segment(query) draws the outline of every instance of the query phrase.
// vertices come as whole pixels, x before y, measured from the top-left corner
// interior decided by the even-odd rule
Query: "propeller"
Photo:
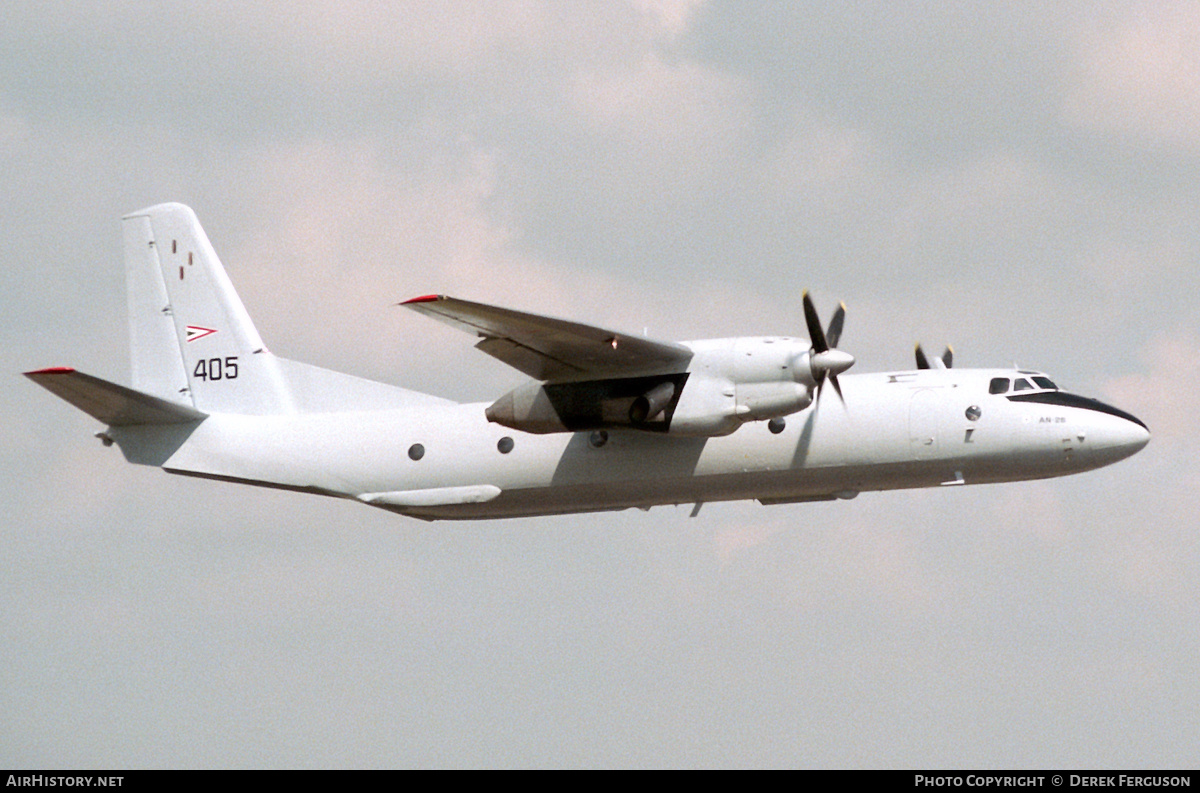
[[[935,358],[932,365],[924,352],[920,343],[916,343],[915,352],[916,363],[918,369],[929,369],[933,368],[942,369],[948,369],[952,368],[953,356],[953,349],[948,345],[940,358]]]
[[[845,402],[837,376],[855,364],[855,357],[836,348],[842,332],[845,316],[845,305],[840,303],[829,324],[828,331],[823,330],[816,310],[809,293],[805,291],[802,298],[805,319],[810,338],[809,365],[816,384],[818,402],[827,378],[844,406]]]

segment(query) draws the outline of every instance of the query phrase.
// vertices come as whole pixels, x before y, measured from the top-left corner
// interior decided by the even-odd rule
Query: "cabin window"
[[[425,449],[423,445],[419,443],[415,443],[408,449],[408,456],[415,461],[422,459],[425,453]]]
[[[598,430],[591,433],[589,437],[589,444],[594,448],[599,448],[605,445],[608,440],[608,433],[603,430]]]
[[[981,408],[977,405],[970,405],[965,412],[965,417],[972,422],[977,421],[981,416]]]
[[[1020,378],[1015,381],[1013,391],[1029,390],[1033,389],[1033,385],[1029,381],[1024,378]]]
[[[783,432],[786,427],[786,421],[782,418],[778,417],[769,420],[767,425],[769,430],[772,434],[779,434]]]
[[[1009,378],[999,377],[991,380],[989,387],[989,394],[1002,394],[1007,392],[1010,386],[1010,382]]]
[[[513,449],[515,444],[513,438],[506,436],[500,439],[497,443],[497,449],[502,454],[509,454]]]

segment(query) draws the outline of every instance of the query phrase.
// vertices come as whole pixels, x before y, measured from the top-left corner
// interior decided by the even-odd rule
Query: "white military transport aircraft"
[[[824,330],[806,293],[803,303],[809,338],[755,337],[669,343],[438,295],[414,298],[401,304],[477,336],[476,347],[534,378],[491,404],[462,404],[276,357],[266,349],[191,208],[164,203],[129,215],[123,221],[132,345],[132,389],[64,367],[27,372],[29,378],[107,425],[97,436],[107,445],[116,443],[130,462],[161,467],[172,473],[341,497],[422,519],[497,518],[684,504],[743,499],[775,504],[852,498],[863,491],[1001,482],[1061,476],[1111,464],[1140,450],[1150,439],[1144,422],[1113,406],[1065,392],[1040,372],[951,368],[950,352],[930,363],[918,345],[916,370],[849,375],[854,357],[837,349],[845,314],[841,306]],[[838,398],[821,397],[828,383]]]

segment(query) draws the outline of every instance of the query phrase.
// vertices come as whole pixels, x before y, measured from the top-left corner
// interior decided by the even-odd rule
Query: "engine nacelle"
[[[787,416],[812,404],[812,390],[804,384],[785,379],[762,382],[734,382],[724,377],[698,373],[678,373],[643,377],[546,384],[530,382],[504,395],[485,410],[488,420],[521,431],[538,434],[624,428],[686,436],[725,436],[737,430],[743,423]]]
[[[633,428],[655,432],[666,432],[671,428],[673,415],[688,373],[674,373],[665,375],[560,383],[527,383],[506,394],[486,409],[487,420],[515,429],[536,434],[603,429]]]
[[[542,384],[535,382],[529,382],[504,395],[485,410],[485,414],[488,420],[516,430],[537,434],[544,434],[571,431],[563,421]]]
[[[811,390],[804,384],[785,381],[758,383],[739,383],[736,388],[738,416],[744,421],[763,420],[786,416],[806,408],[813,402]]]
[[[718,436],[727,435],[737,430],[743,421],[738,417],[734,383],[724,379],[692,375],[675,408],[669,432],[673,435],[704,436]]]

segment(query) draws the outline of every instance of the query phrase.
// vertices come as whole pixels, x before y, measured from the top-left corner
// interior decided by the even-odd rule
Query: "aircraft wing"
[[[476,348],[537,379],[550,380],[573,378],[583,375],[647,372],[686,362],[693,356],[692,350],[680,344],[652,340],[573,322],[482,304],[441,295],[430,295],[411,299],[400,304],[457,328],[481,337]]]

